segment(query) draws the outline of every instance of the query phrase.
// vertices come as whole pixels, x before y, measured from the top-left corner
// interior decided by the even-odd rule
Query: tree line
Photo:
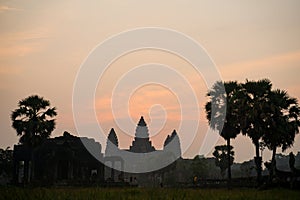
[[[275,163],[275,157],[277,149],[280,148],[284,151],[292,146],[294,142],[295,136],[299,131],[300,122],[299,119],[299,105],[297,99],[289,96],[286,90],[273,89],[271,81],[266,79],[255,81],[246,80],[243,84],[236,81],[231,81],[225,82],[219,81],[214,84],[207,94],[209,100],[205,106],[206,116],[208,120],[210,127],[215,130],[226,140],[227,152],[226,158],[227,160],[228,185],[230,186],[231,176],[231,164],[233,163],[232,156],[227,153],[232,151],[231,140],[236,138],[238,134],[242,134],[251,138],[252,142],[255,147],[255,155],[254,160],[256,165],[257,177],[257,183],[261,184],[262,168],[262,158],[260,155],[260,146],[266,147],[272,151],[272,159],[271,163],[273,166],[270,173],[272,176]]]

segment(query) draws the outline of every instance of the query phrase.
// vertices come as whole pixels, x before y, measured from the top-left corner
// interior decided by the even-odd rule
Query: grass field
[[[234,189],[230,190],[224,189],[165,189],[156,188],[158,189],[132,188],[30,188],[24,188],[4,187],[0,189],[0,199],[6,200],[13,199],[30,199],[34,200],[41,199],[45,200],[60,199],[60,200],[67,199],[73,200],[82,199],[125,199],[176,199],[207,199],[211,200],[218,199],[240,199],[244,200],[251,199],[283,199],[287,200],[294,199],[300,199],[300,192],[291,190],[283,189],[261,190],[261,191],[254,189]]]

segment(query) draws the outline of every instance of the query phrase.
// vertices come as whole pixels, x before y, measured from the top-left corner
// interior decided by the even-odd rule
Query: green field
[[[71,199],[69,200],[83,199],[146,199],[207,199],[211,200],[216,199],[240,199],[244,200],[249,199],[284,199],[288,200],[293,199],[300,199],[300,192],[291,190],[283,189],[260,190],[252,189],[234,189],[230,190],[224,189],[165,189],[156,188],[158,189],[130,188],[30,188],[23,188],[5,187],[0,189],[0,199],[6,200],[11,199],[33,199],[31,200],[40,199],[46,200],[59,199]]]

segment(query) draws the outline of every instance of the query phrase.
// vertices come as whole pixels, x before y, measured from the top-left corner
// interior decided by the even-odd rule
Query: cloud
[[[161,119],[166,117],[167,116],[168,120],[173,120],[177,121],[182,119],[183,116],[181,112],[181,108],[190,113],[190,115],[184,115],[184,120],[194,120],[198,120],[198,117],[195,119],[196,114],[197,110],[193,105],[186,104],[186,102],[180,103],[175,94],[173,94],[170,90],[156,86],[149,86],[138,89],[129,99],[129,102],[123,102],[124,96],[126,96],[125,92],[118,94],[115,100],[114,109],[117,118],[129,118],[138,119],[142,115],[146,116],[150,114],[152,118]],[[96,98],[95,108],[100,121],[113,121],[114,118],[112,114],[112,99],[111,94],[105,94],[107,95],[102,95]],[[203,102],[198,102],[199,109],[202,106]],[[185,95],[183,90],[182,93],[176,95]]]
[[[11,7],[3,5],[1,6],[0,7],[0,13],[6,12],[9,11],[21,11],[24,9],[14,8],[16,7]]]
[[[42,40],[45,39],[49,38],[49,30],[46,28],[41,28],[43,27],[32,30],[20,31],[18,32],[2,34],[0,36],[0,44],[1,42],[0,51],[0,56],[3,57],[8,57],[25,56],[31,53],[36,52],[42,49],[42,45],[45,41]]]
[[[16,45],[4,46],[0,48],[0,56],[5,57],[24,56],[25,56],[37,50],[37,48],[33,46],[36,46],[34,45],[25,45],[19,44],[21,45]]]
[[[293,51],[291,52],[285,53],[266,57],[259,59],[252,60],[221,66],[220,67],[221,74],[225,81],[230,80],[237,80],[243,82],[247,79],[252,80],[256,80],[264,78],[267,78],[271,80],[273,84],[273,89],[277,88],[286,90],[291,96],[300,99],[300,91],[299,87],[300,81],[299,77],[300,69],[300,51]]]
[[[4,41],[15,42],[29,42],[35,40],[45,39],[49,38],[50,32],[50,28],[45,26],[41,26],[43,27],[38,27],[33,29],[29,29],[15,32],[3,33],[2,32],[1,37],[0,41],[2,42]]]
[[[240,77],[244,74],[247,75],[255,73],[264,74],[272,72],[273,74],[276,73],[283,71],[288,73],[292,71],[294,73],[293,69],[298,68],[299,70],[300,56],[300,51],[295,51],[297,52],[290,52],[288,53],[271,56],[259,59],[242,62],[221,66],[220,67],[221,72],[224,77]]]

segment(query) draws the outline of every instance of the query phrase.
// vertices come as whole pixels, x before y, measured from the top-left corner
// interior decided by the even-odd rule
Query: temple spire
[[[133,141],[131,146],[130,147],[129,151],[137,153],[143,153],[155,151],[155,149],[152,145],[150,140],[149,139],[149,133],[147,125],[142,115],[137,125],[135,135],[134,141]]]
[[[113,127],[110,131],[110,132],[107,139],[108,140],[117,147],[118,147],[118,139],[116,134],[114,130],[114,129]]]
[[[113,128],[109,131],[111,132],[108,134],[106,146],[105,153],[106,156],[110,156],[117,155],[118,151],[118,139],[116,134]]]
[[[142,115],[138,123],[138,126],[147,126],[146,121],[145,123],[144,119]]]
[[[149,138],[149,134],[147,125],[142,115],[137,125],[135,136],[135,138]]]
[[[172,130],[174,131],[170,134],[172,135],[168,135],[164,143],[164,150],[171,152],[176,158],[181,157],[181,153],[180,140],[176,131],[177,130]]]

